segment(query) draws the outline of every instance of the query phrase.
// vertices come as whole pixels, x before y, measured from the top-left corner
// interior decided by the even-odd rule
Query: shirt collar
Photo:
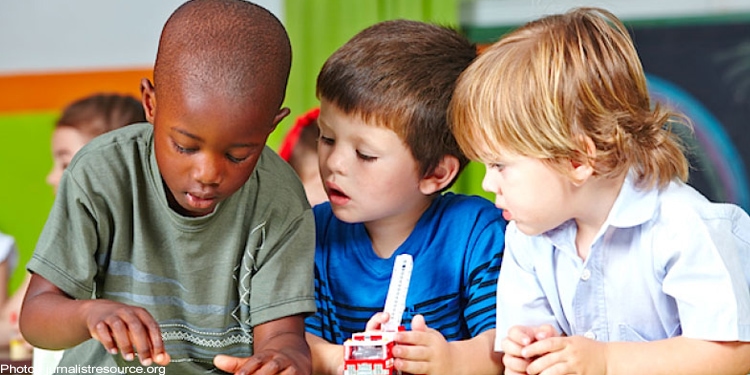
[[[633,227],[644,223],[653,217],[657,209],[658,201],[658,189],[638,189],[635,184],[635,174],[631,171],[627,176],[623,184],[616,200],[604,225],[622,228]]]
[[[606,230],[609,226],[621,228],[635,227],[644,223],[651,219],[654,215],[657,209],[659,193],[657,189],[652,189],[642,190],[637,188],[635,184],[635,174],[631,171],[626,177],[620,191],[610,212],[607,218],[594,241],[595,243]],[[575,243],[576,226],[573,220],[569,220],[561,225],[543,234],[554,246],[575,253],[574,243]],[[567,246],[574,246],[568,250]]]

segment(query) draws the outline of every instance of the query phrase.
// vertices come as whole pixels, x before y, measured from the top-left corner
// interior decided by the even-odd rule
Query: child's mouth
[[[328,191],[328,195],[329,201],[333,204],[338,205],[342,205],[346,203],[350,200],[350,198],[340,190],[333,188],[329,188]]]
[[[216,199],[212,197],[201,197],[194,195],[190,193],[185,193],[189,204],[193,207],[200,209],[206,209],[211,207],[215,203]]]

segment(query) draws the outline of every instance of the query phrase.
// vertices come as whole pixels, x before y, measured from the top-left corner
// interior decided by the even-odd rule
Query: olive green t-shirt
[[[268,147],[264,150],[252,175],[238,191],[220,204],[213,213],[202,217],[184,217],[169,208],[164,186],[154,154],[152,125],[144,123],[128,126],[96,138],[79,151],[64,173],[54,205],[28,267],[30,271],[42,276],[76,299],[103,298],[146,308],[160,325],[166,349],[172,359],[166,373],[183,374],[204,373],[213,369],[212,360],[217,353],[245,357],[252,355],[253,326],[287,316],[315,312],[313,288],[314,219],[301,184],[291,168]],[[97,341],[90,340],[66,351],[60,366],[113,366],[113,358],[119,366],[135,366],[139,361],[125,362],[120,355],[110,356]]]

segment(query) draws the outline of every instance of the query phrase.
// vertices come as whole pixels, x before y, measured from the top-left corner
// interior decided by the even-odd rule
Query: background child
[[[735,205],[712,204],[687,184],[688,164],[673,128],[681,116],[649,100],[644,72],[627,30],[614,15],[602,9],[578,8],[565,14],[546,17],[521,27],[487,49],[461,76],[450,108],[456,138],[466,154],[488,166],[482,188],[496,194],[496,204],[511,222],[507,228],[506,251],[498,286],[497,350],[503,350],[507,374],[747,374],[750,369],[750,274],[750,217]]]
[[[52,146],[53,168],[47,176],[47,182],[56,192],[63,172],[70,163],[73,157],[81,147],[97,136],[125,125],[146,121],[145,113],[142,105],[138,99],[129,95],[98,93],[74,101],[65,108],[56,123],[52,138]]]
[[[98,93],[76,100],[64,108],[60,117],[56,122],[51,142],[53,167],[47,177],[47,181],[57,192],[62,174],[81,147],[97,136],[129,124],[146,121],[144,109],[139,100],[133,96],[110,93]],[[34,348],[33,356],[34,375],[52,374],[60,360],[63,352]],[[9,316],[13,314],[19,314],[21,306],[31,276],[29,273],[23,283],[11,298],[3,312]]]
[[[314,206],[327,200],[327,197],[322,182],[319,171],[317,149],[317,141],[320,133],[317,121],[320,109],[316,107],[311,109],[307,112],[297,118],[293,126],[285,136],[279,149],[279,154],[284,160],[288,162],[299,176],[305,190],[309,203]]]
[[[67,348],[59,366],[129,366],[154,364],[167,365],[166,373],[193,374],[217,371],[252,373],[283,372],[310,373],[309,350],[304,340],[304,314],[314,311],[312,280],[313,218],[303,190],[292,169],[265,145],[268,135],[290,111],[282,106],[291,60],[290,42],[281,23],[268,11],[252,3],[236,0],[194,0],[182,4],[168,20],[160,37],[153,82],[142,80],[142,101],[149,124],[132,125],[100,136],[78,152],[64,173],[52,212],[28,267],[33,274],[20,319],[23,335],[34,345],[47,348]]]
[[[325,63],[318,77],[317,94],[321,102],[318,121],[321,131],[318,149],[321,175],[330,202],[315,206],[316,234],[316,295],[318,311],[306,323],[316,373],[339,374],[343,365],[343,342],[356,332],[364,331],[366,321],[383,309],[395,257],[401,254],[411,254],[414,262],[404,317],[405,326],[412,331],[399,333],[394,353],[398,370],[418,374],[480,374],[501,372],[500,357],[493,357],[495,286],[502,254],[505,222],[490,202],[482,198],[445,193],[469,160],[460,152],[447,124],[446,112],[457,77],[476,56],[476,48],[455,30],[416,21],[397,20],[379,23],[362,31],[336,51]]]
[[[13,236],[0,232],[0,286],[1,290],[7,290],[9,279],[18,260],[18,252],[15,239]],[[7,347],[10,339],[16,336],[17,332],[17,323],[12,321],[10,305],[13,298],[9,298],[7,293],[0,293],[0,306],[2,306],[3,313],[0,316],[0,346]]]

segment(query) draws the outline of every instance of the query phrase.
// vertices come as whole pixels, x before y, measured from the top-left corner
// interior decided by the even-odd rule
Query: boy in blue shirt
[[[416,21],[397,20],[379,23],[362,31],[333,54],[324,65],[318,77],[317,92],[321,105],[318,120],[320,135],[318,149],[320,170],[329,202],[315,206],[316,236],[315,272],[317,313],[306,320],[315,373],[339,375],[343,364],[343,342],[356,332],[365,331],[367,321],[383,309],[395,257],[402,254],[412,254],[414,264],[404,317],[407,331],[398,333],[393,353],[397,370],[418,374],[498,374],[502,369],[499,356],[493,354],[495,286],[502,255],[505,222],[492,203],[482,198],[445,193],[468,162],[459,149],[446,123],[446,112],[457,77],[476,56],[476,48],[455,30]]]

